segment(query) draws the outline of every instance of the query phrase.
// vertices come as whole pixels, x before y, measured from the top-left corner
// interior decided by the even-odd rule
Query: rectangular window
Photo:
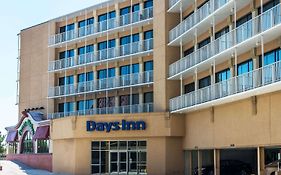
[[[215,74],[215,79],[216,77],[215,81],[216,83],[226,80],[230,78],[230,69],[225,69],[225,70],[218,72]]]
[[[236,21],[236,26],[237,28],[248,21],[250,21],[252,18],[252,13],[250,13],[242,17]]]
[[[148,0],[144,2],[144,8],[154,7],[153,6],[153,0]]]
[[[137,33],[138,34],[134,34],[131,36],[125,36],[121,38],[120,39],[120,45],[124,45],[128,44],[132,42],[136,42],[139,41],[139,34]]]
[[[106,14],[103,14],[98,16],[98,22],[104,21],[108,19],[111,19],[116,17],[116,12],[114,11],[112,11]]]
[[[110,68],[107,70],[108,69],[99,70],[98,73],[98,77],[96,78],[101,79],[109,77],[114,77],[115,75],[115,68]]]
[[[78,28],[84,27],[88,25],[94,24],[94,18],[88,18],[90,19],[79,21],[78,24]]]
[[[153,61],[146,61],[148,62],[144,62],[144,71],[152,71],[153,69]]]
[[[59,53],[59,58],[62,59],[67,58],[74,57],[74,49],[69,50],[65,51]]]
[[[65,77],[60,77],[59,80],[59,86],[73,84],[74,82],[74,76],[72,75]]]
[[[98,43],[98,50],[103,50],[104,49],[111,48],[115,47],[115,39],[111,39],[113,40],[109,40],[108,42],[106,41]]]
[[[211,85],[211,77],[209,76],[206,77],[199,80],[199,89],[206,87]]]
[[[144,32],[144,40],[150,39],[153,38],[153,30],[148,31]]]
[[[106,102],[106,98],[104,97],[102,98],[97,99],[97,108],[113,107],[115,106],[115,97],[108,97]]]
[[[123,15],[131,13],[130,12],[130,7],[126,7],[121,9],[120,10],[120,15]]]
[[[66,26],[60,27],[59,32],[60,33],[65,33],[63,32],[74,30],[75,25],[74,24],[73,22],[72,24],[70,24]]]
[[[205,46],[210,43],[210,37],[204,40],[199,43],[198,44],[198,49],[199,49]]]
[[[86,47],[82,47],[78,48],[78,55],[82,55],[86,53],[90,53],[94,51],[94,45],[87,45]]]
[[[75,102],[68,102],[64,103],[59,103],[58,106],[58,112],[73,112],[74,110],[74,108]]]
[[[127,66],[121,66],[120,69],[120,75],[132,74],[131,73],[130,65],[125,65]],[[139,64],[137,63],[138,64],[133,64],[132,67],[132,73],[138,73],[139,71]]]
[[[281,54],[281,49],[277,49],[272,51],[271,51],[264,54],[264,59],[263,64],[265,65],[262,65],[262,56],[259,57],[259,67],[265,66],[276,62],[280,61],[281,57],[280,52]]]
[[[228,26],[219,31],[215,33],[215,39],[217,39],[225,34],[229,32],[229,27]]]
[[[94,104],[93,100],[85,100],[87,101],[81,100],[83,101],[78,101],[77,104],[77,111],[79,111],[93,109],[93,102]]]
[[[94,77],[92,70],[91,72],[88,72],[85,74],[86,73],[78,74],[78,83],[88,81],[92,81]]]
[[[146,92],[148,93],[144,93],[144,103],[153,103],[153,92]]]
[[[192,47],[184,51],[184,57],[188,56],[189,55],[194,52],[194,47]]]
[[[248,60],[242,63],[238,64],[237,69],[238,75],[239,75],[249,72],[253,70],[253,62],[251,58],[250,60]]]
[[[134,6],[133,4],[132,11],[133,12],[135,12],[140,10],[140,8],[139,4],[135,4]]]
[[[195,91],[195,83],[194,82],[189,84],[188,84],[184,86],[185,94]]]
[[[280,0],[270,0],[269,2],[263,5],[263,12],[264,12],[272,8],[280,3]],[[261,14],[261,7],[259,7],[258,10],[258,14]]]

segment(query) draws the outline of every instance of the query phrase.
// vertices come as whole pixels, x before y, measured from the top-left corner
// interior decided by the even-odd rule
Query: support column
[[[116,48],[115,46],[116,50],[116,56],[120,56],[121,51],[120,42],[119,33],[117,33],[116,35],[115,33],[115,38]]]
[[[116,19],[116,25],[119,26],[120,26],[120,13],[119,4],[118,3],[116,4],[115,5]]]
[[[140,5],[140,14],[143,14],[144,6],[144,0],[140,0],[139,7]]]
[[[258,162],[259,160],[258,165],[259,165],[258,168],[259,166],[258,171],[258,175],[265,175],[265,156],[264,147],[258,147],[258,155],[259,159]]]
[[[214,165],[215,163],[215,172],[214,170],[215,174],[216,175],[220,175],[220,150],[216,149],[214,151],[215,156],[214,156],[215,158],[214,162],[215,161]]]
[[[94,23],[94,33],[98,32],[99,31],[98,28],[98,19],[97,10],[95,10],[93,11]]]
[[[201,175],[202,173],[202,153],[199,149],[198,151],[198,174]]]
[[[140,105],[144,103],[144,95],[142,87],[141,89],[140,87],[138,91],[139,95],[139,103]]]
[[[144,34],[143,29],[141,26],[139,29],[139,36],[140,50],[143,51],[144,49]]]

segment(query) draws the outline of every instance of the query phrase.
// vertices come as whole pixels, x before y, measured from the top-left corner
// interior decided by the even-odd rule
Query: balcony
[[[175,40],[175,39],[179,37],[187,31],[203,20],[208,16],[213,13],[218,9],[220,8],[230,1],[231,0],[211,0],[205,4],[201,7],[194,13],[187,18],[183,21],[177,26],[169,32],[169,41],[171,42]]]
[[[61,46],[61,44],[66,44],[66,43],[70,44],[79,41],[81,41],[87,38],[88,40],[91,39],[98,37],[106,36],[108,34],[124,31],[126,29],[130,29],[131,25],[138,27],[138,26],[142,26],[151,22],[153,17],[153,7],[149,8],[147,8],[136,12],[120,16],[119,18],[115,18],[109,19],[105,21],[97,22],[96,24],[92,24],[87,26],[72,30],[62,33],[55,34],[49,37],[49,45],[50,47],[57,46]]]
[[[241,100],[249,97],[263,94],[276,91],[281,89],[281,61],[274,63],[255,70],[232,78],[195,91],[172,99],[170,101],[170,110],[172,113],[179,112],[187,112],[206,108],[222,104],[229,103],[233,101]]]
[[[88,109],[80,111],[67,112],[55,113],[48,114],[48,119],[54,119],[67,117],[76,116],[85,116],[92,115],[111,114],[122,114],[141,113],[146,113],[153,112],[153,103],[142,103],[144,104],[139,104],[124,106],[110,107],[102,108]]]
[[[103,62],[112,61],[116,61],[122,59],[127,59],[131,57],[138,57],[147,55],[152,54],[153,50],[153,39],[149,39],[141,41],[135,42],[120,46],[119,48],[113,47],[115,48],[110,48],[101,50],[94,52],[88,53],[81,55],[67,58],[63,59],[54,60],[49,62],[49,71],[52,72],[75,68],[83,66],[96,64],[100,64]]]
[[[185,9],[193,3],[193,1],[189,0],[169,0],[169,7],[168,12],[173,13],[180,13],[181,9],[185,10]]]
[[[199,49],[187,56],[170,65],[169,68],[169,79],[180,79],[181,76],[185,77],[189,75],[194,73],[195,67],[198,72],[208,68],[215,61],[216,65],[229,59],[236,49],[238,55],[239,54],[243,53],[257,46],[257,44],[260,40],[261,36],[263,36],[264,43],[268,42],[276,38],[281,35],[280,31],[281,29],[281,9],[279,4],[240,26],[237,28],[222,36],[205,46]]]
[[[126,88],[131,87],[148,85],[153,83],[153,71],[146,71],[146,72],[124,75],[116,77],[112,77],[93,81],[88,81],[80,83],[61,86],[51,87],[49,88],[49,92],[48,96],[49,98],[53,98],[69,96],[98,92],[110,90],[114,90],[122,88]]]

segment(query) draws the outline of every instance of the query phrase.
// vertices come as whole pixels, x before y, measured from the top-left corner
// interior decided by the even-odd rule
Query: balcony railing
[[[153,18],[153,7],[148,8],[144,9],[141,11],[139,11],[121,16],[120,17],[120,22],[118,22],[117,18],[114,18],[99,22],[95,24],[87,25],[87,26],[76,29],[62,33],[60,33],[53,35],[49,37],[49,45],[53,45],[76,39],[83,37],[110,30],[115,29],[115,28],[136,23],[140,21],[142,21]]]
[[[49,71],[53,71],[65,69],[78,66],[82,66],[86,64],[92,64],[103,61],[114,59],[123,58],[124,56],[128,56],[144,52],[151,51],[152,51],[153,47],[153,39],[146,39],[148,40],[139,41],[120,46],[119,48],[113,47],[115,48],[111,48],[100,50],[96,52],[92,52],[81,55],[76,56],[63,59],[59,59],[54,61],[50,61],[49,64]]]
[[[54,113],[48,114],[48,119],[54,119],[67,117],[74,116],[86,116],[90,115],[107,114],[121,114],[140,113],[144,113],[153,112],[153,103],[146,103],[142,104],[137,104],[125,106],[108,107],[104,108],[87,109],[79,111],[67,112]]]
[[[200,104],[223,98],[228,96],[245,92],[259,88],[273,83],[280,82],[281,78],[281,61],[274,63],[255,70],[232,78],[212,85],[192,92],[172,99],[170,101],[170,110],[173,112],[182,110],[186,108],[195,107]]]
[[[123,88],[128,86],[134,86],[151,83],[153,82],[153,71],[146,71],[146,72],[130,74],[102,79],[91,81],[82,82],[80,83],[61,86],[51,87],[49,89],[49,97],[58,97],[72,95],[82,94],[84,93],[97,92],[101,91],[114,89],[119,88]]]
[[[176,3],[180,1],[181,0],[169,0],[169,8],[173,7]]]
[[[171,77],[175,75],[185,71],[194,66],[219,54],[228,49],[233,48],[237,45],[255,36],[272,28],[281,23],[281,9],[280,4],[276,6],[247,22],[243,24],[237,28],[223,35],[217,39],[187,56],[170,65],[169,68],[169,76]]]
[[[201,7],[193,14],[191,15],[174,28],[169,32],[169,41],[171,42],[189,30],[193,27],[198,23],[205,19],[208,16],[214,12],[218,9],[225,5],[226,3],[230,1],[231,0],[211,0],[205,4]]]

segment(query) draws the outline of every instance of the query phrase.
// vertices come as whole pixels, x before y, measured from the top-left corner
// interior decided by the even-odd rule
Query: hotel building
[[[279,100],[281,99],[281,4],[280,0],[111,0],[74,12],[23,30],[19,33],[19,73],[18,88],[19,123],[13,127],[8,127],[9,158],[25,161],[27,156],[39,161],[28,164],[47,164],[45,168],[54,172],[74,174],[144,174],[161,175],[165,174],[208,175],[222,175],[243,174],[271,175],[278,172],[281,155],[281,117]]]

